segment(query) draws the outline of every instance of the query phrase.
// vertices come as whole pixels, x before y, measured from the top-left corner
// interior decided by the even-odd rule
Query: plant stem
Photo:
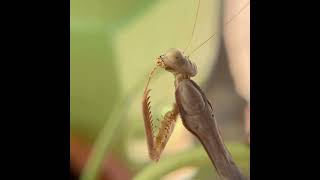
[[[170,172],[182,167],[193,165],[194,166],[199,166],[205,164],[210,164],[210,161],[207,154],[201,146],[194,148],[184,152],[177,154],[161,159],[158,163],[154,163],[146,167],[141,171],[134,177],[134,180],[142,180],[159,179]],[[235,159],[235,161],[243,161],[248,159],[249,153],[247,149],[248,148],[241,144],[229,144],[228,147],[232,153]]]
[[[121,112],[120,114],[121,106],[119,105],[123,104],[118,102],[114,107],[112,112],[109,118],[103,128],[100,132],[95,142],[91,152],[88,160],[82,172],[81,178],[79,179],[84,180],[93,180],[97,179],[97,175],[100,169],[101,169],[101,165],[104,159],[108,149],[110,146],[112,139],[112,138],[115,133],[117,128],[118,128],[121,121],[119,120],[120,118]]]

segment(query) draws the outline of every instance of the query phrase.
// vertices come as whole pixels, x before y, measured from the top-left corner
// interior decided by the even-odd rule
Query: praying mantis
[[[156,65],[149,75],[147,83],[145,87],[142,99],[142,110],[148,149],[150,159],[157,162],[169,139],[174,129],[175,124],[179,115],[185,128],[198,138],[205,149],[210,159],[218,174],[222,179],[235,180],[240,180],[245,179],[240,172],[223,142],[213,113],[213,109],[211,103],[198,85],[191,78],[195,76],[198,72],[196,64],[191,61],[188,56],[184,55],[184,52],[176,48],[171,48],[164,54],[155,59]],[[171,110],[166,113],[160,122],[158,133],[154,134],[153,120],[150,103],[150,94],[151,89],[148,88],[151,78],[157,69],[162,69],[173,74],[174,78],[175,96],[175,102]],[[191,53],[198,49],[214,36],[214,34],[191,52]],[[238,13],[239,13],[250,4],[248,2]],[[200,0],[199,0],[197,14],[199,9]],[[192,36],[194,32],[195,22],[193,29]],[[226,23],[229,24],[233,18]],[[185,49],[189,46],[190,42]]]

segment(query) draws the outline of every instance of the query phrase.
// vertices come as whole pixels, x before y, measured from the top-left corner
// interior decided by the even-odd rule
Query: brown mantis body
[[[150,107],[148,84],[154,71],[150,74],[149,80],[145,90],[142,103],[145,126],[145,130],[146,130],[149,155],[152,160],[158,161],[163,150],[173,130],[178,114],[180,114],[184,126],[193,134],[198,138],[204,147],[214,166],[219,175],[224,179],[233,179],[238,180],[244,179],[241,174],[224,144],[220,135],[218,127],[214,118],[212,106],[198,85],[189,78],[196,75],[197,69],[195,65],[188,58],[183,56],[180,50],[176,49],[170,49],[166,54],[159,57],[156,61],[157,66],[165,69],[173,74],[175,78],[175,90],[176,104],[174,104],[173,109],[165,114],[160,126],[158,134],[155,136],[153,135],[152,118]]]
[[[219,129],[216,122],[214,118],[212,106],[198,85],[193,81],[189,79],[184,79],[179,85],[175,92],[176,100],[178,105],[181,118],[184,125],[189,131],[197,137],[202,144],[221,178],[226,179],[239,180],[244,179],[241,174],[239,170],[235,164],[230,154],[224,144],[219,132]]]
[[[221,137],[218,126],[214,118],[212,106],[199,86],[192,80],[190,78],[197,74],[197,68],[195,64],[190,61],[188,56],[184,56],[182,51],[173,48],[168,50],[166,54],[161,56],[156,59],[156,66],[150,74],[147,84],[144,91],[142,103],[143,114],[149,154],[150,158],[155,161],[159,160],[160,156],[172,133],[178,116],[180,114],[184,127],[197,137],[205,149],[211,161],[217,172],[222,179],[235,180],[241,180],[245,179],[241,174],[237,166],[236,166]],[[175,87],[175,102],[171,111],[167,112],[161,121],[158,133],[155,136],[153,129],[154,129],[152,115],[150,109],[150,99],[148,86],[151,78],[155,70],[160,67],[174,75],[175,79],[174,83]],[[192,52],[199,48],[211,38],[215,35],[215,34],[208,39],[194,50]],[[248,3],[245,7],[240,10],[239,13],[247,6],[250,4]]]

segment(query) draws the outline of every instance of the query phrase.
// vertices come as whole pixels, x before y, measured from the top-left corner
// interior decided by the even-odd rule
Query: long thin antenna
[[[236,14],[223,25],[225,26],[232,22],[234,19],[236,17],[250,4],[250,0],[248,3],[239,10],[237,14]],[[191,52],[188,56],[189,56],[194,52],[204,45],[206,43],[218,33],[215,33],[206,40],[198,46],[193,50]]]
[[[199,9],[200,5],[200,0],[198,0],[198,8],[197,6],[196,16],[193,28],[192,34],[190,39],[186,47],[183,52],[184,53],[187,49],[191,43],[193,38],[195,29],[198,16]]]

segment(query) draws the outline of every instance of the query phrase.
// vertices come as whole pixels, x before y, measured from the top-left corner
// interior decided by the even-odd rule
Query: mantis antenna
[[[248,3],[247,1],[247,4],[240,9],[234,16],[227,21],[224,25],[225,26],[232,22],[234,19],[236,17],[250,4],[250,0]],[[194,49],[193,49],[189,55],[187,56],[189,56],[194,52],[207,43],[210,39],[214,37],[217,33],[214,33],[214,34],[209,37],[209,38],[199,45]]]
[[[191,37],[186,47],[183,52],[184,53],[187,49],[191,43],[193,38],[196,24],[198,16],[199,9],[200,5],[200,0],[198,0],[198,7],[197,8],[195,21],[193,27],[193,29]]]

